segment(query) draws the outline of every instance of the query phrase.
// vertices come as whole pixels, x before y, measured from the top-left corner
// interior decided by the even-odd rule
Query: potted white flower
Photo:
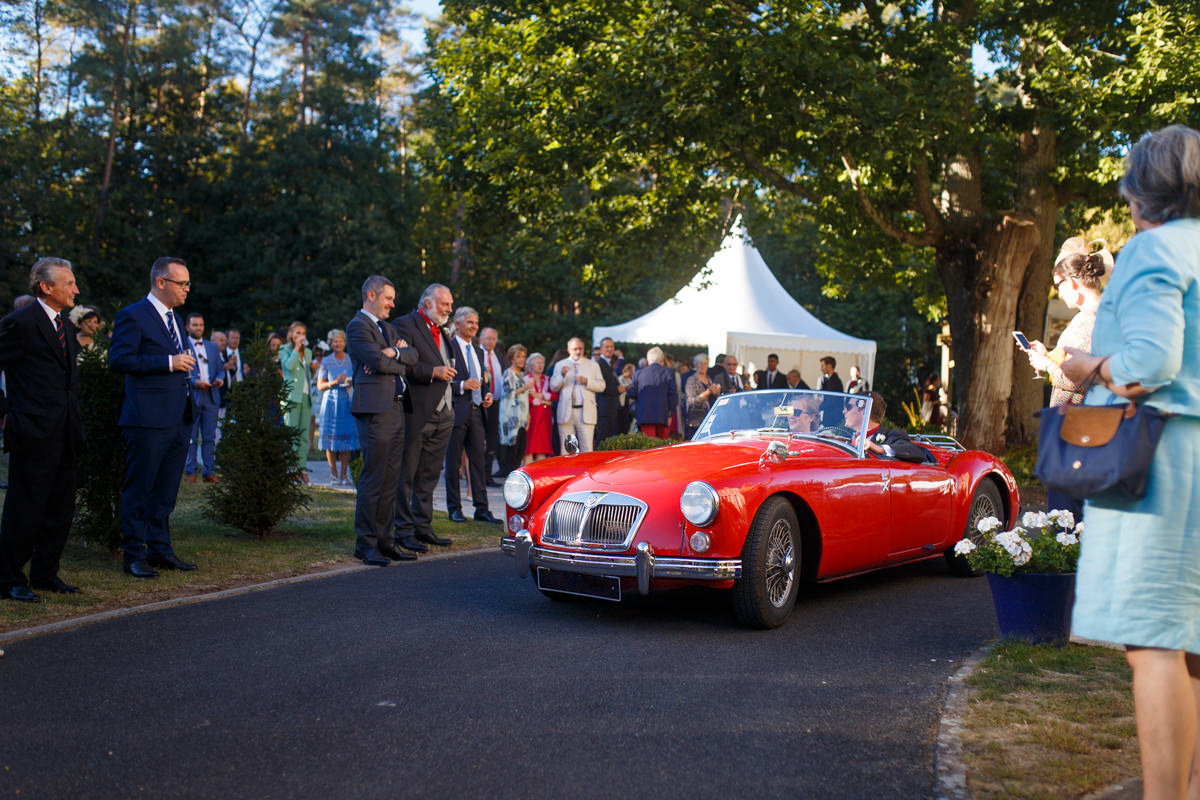
[[[1076,523],[1071,512],[1059,509],[1048,512],[1026,512],[1021,519],[1021,524],[1008,531],[1001,531],[1002,523],[994,517],[984,517],[977,522],[978,537],[961,540],[955,547],[955,553],[965,557],[972,569],[987,573],[1000,630],[1003,637],[1063,643],[1069,639],[1071,609],[1074,599],[1074,580],[1084,522]]]

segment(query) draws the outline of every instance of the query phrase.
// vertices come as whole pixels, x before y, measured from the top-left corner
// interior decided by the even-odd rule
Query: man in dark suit
[[[603,440],[617,433],[617,418],[620,405],[620,397],[624,390],[617,379],[617,364],[615,356],[615,343],[611,338],[606,337],[600,341],[599,354],[593,358],[600,368],[605,384],[605,390],[596,394],[597,410],[597,424],[593,446],[597,448]]]
[[[193,424],[185,466],[188,482],[195,482],[203,464],[202,470],[204,482],[214,483],[218,480],[214,473],[218,413],[221,405],[221,390],[225,383],[224,361],[216,344],[203,338],[204,320],[201,314],[193,312],[187,316],[188,339],[184,344],[196,360],[188,377],[196,416]]]
[[[445,457],[445,490],[449,520],[456,522],[466,522],[462,510],[459,473],[464,447],[467,452],[467,469],[470,483],[475,520],[490,523],[500,523],[489,511],[485,474],[486,431],[483,412],[493,405],[493,396],[482,382],[485,352],[471,342],[478,328],[478,314],[470,306],[462,306],[454,311],[454,326],[457,334],[451,339],[451,346],[458,372],[452,383],[454,422]]]
[[[169,519],[176,502],[195,415],[189,377],[197,361],[185,348],[184,326],[174,309],[185,303],[191,284],[187,266],[180,258],[165,256],[157,259],[150,270],[151,290],[145,298],[122,309],[116,316],[109,353],[110,369],[125,374],[125,396],[118,423],[122,427],[126,446],[126,473],[122,496],[121,519],[124,572],[138,578],[154,578],[159,574],[153,569],[195,570],[196,564],[178,559],[171,542]]]
[[[502,485],[494,479],[507,476],[500,458],[499,423],[499,402],[505,392],[504,372],[508,367],[507,359],[497,350],[498,341],[498,333],[495,328],[488,327],[479,330],[478,345],[483,350],[484,390],[493,396],[493,402],[482,409],[485,427],[486,442],[484,460],[484,472],[486,485],[496,487]],[[494,462],[497,468],[493,471]]]
[[[435,535],[432,526],[432,496],[442,465],[453,426],[454,414],[450,382],[463,365],[451,365],[450,333],[444,329],[453,307],[453,298],[447,286],[434,283],[424,290],[414,311],[397,319],[395,327],[397,335],[417,350],[417,361],[408,369],[408,391],[411,397],[411,413],[406,415],[406,437],[402,473],[397,490],[394,533],[396,543],[403,548],[420,553],[428,550],[425,543],[448,546],[453,540]]]
[[[881,456],[909,462],[918,463],[925,461],[929,455],[925,449],[912,442],[904,431],[887,428],[880,425],[888,407],[883,397],[874,391],[871,395],[871,405],[864,449]],[[855,432],[855,442],[857,445],[857,434],[861,429],[866,402],[863,398],[846,399],[845,406],[845,425]]]
[[[736,356],[729,354],[719,354],[717,358],[719,359],[717,366],[710,368],[709,373],[710,380],[718,384],[721,388],[722,395],[746,390],[746,386],[741,377],[737,372],[738,362]]]
[[[0,597],[33,603],[40,599],[29,587],[66,594],[79,591],[58,577],[59,564],[75,510],[76,463],[83,446],[83,422],[76,398],[76,328],[62,313],[73,306],[78,291],[70,263],[62,258],[40,258],[30,271],[30,287],[38,299],[0,320],[0,366],[6,377],[8,409],[5,419],[5,448],[10,453],[9,482],[0,529]],[[31,560],[30,576],[27,584],[23,566]]]
[[[836,359],[830,355],[820,358],[820,369],[822,374],[817,387],[818,391],[836,392],[840,393],[844,391],[842,382],[836,371]],[[821,409],[822,415],[822,425],[836,425],[842,410],[842,398],[834,397],[828,397],[823,401]]]
[[[383,276],[372,275],[362,285],[362,308],[346,325],[347,349],[354,363],[352,410],[356,423],[364,464],[357,485],[355,524],[356,540],[355,555],[369,565],[386,566],[392,561],[414,560],[417,556],[395,548],[392,532],[405,446],[405,411],[411,404],[406,393],[405,370],[417,361],[417,351],[396,335],[386,320],[394,306],[395,291],[392,282]]]
[[[779,356],[772,352],[767,358],[767,369],[755,371],[755,389],[780,389],[787,388],[787,379],[778,369]]]

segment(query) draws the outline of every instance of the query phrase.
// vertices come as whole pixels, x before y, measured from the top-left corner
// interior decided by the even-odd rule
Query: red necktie
[[[55,325],[58,338],[64,354],[68,354],[66,339],[62,321],[60,317],[55,317]]]

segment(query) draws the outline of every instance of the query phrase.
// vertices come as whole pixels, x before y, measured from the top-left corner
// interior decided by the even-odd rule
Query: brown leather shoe
[[[210,483],[214,484],[220,482],[216,475],[208,475],[203,477],[203,481],[206,483]]]
[[[197,480],[197,474],[189,473],[186,478],[187,482],[191,483],[195,483]]]

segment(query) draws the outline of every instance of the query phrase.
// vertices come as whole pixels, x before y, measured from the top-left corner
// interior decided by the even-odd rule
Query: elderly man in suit
[[[75,509],[76,463],[83,445],[83,424],[76,398],[76,357],[79,349],[74,327],[62,312],[72,307],[78,292],[70,261],[53,257],[39,259],[32,267],[29,280],[36,301],[0,319],[0,366],[6,377],[8,409],[5,419],[5,448],[10,452],[9,481],[0,528],[0,597],[33,603],[40,599],[31,588],[60,593],[75,593],[79,589],[62,581],[57,572]],[[27,584],[23,566],[32,560]]]
[[[417,352],[385,322],[394,306],[394,284],[384,276],[372,275],[361,285],[362,307],[346,326],[347,349],[354,363],[354,393],[351,403],[362,451],[363,465],[357,487],[355,522],[356,544],[354,554],[369,566],[386,566],[392,561],[414,560],[417,556],[395,548],[392,532],[405,447],[405,411],[411,404],[404,375],[417,359]]]
[[[567,347],[568,357],[556,363],[551,374],[551,390],[560,394],[556,417],[562,442],[570,433],[577,436],[582,453],[593,451],[593,438],[598,416],[596,396],[605,389],[604,378],[599,366],[591,359],[584,357],[584,341],[577,337],[569,340]]]
[[[121,506],[122,546],[125,572],[137,578],[157,578],[156,568],[180,570],[195,570],[196,564],[178,559],[171,542],[169,519],[175,505],[196,414],[189,378],[197,360],[184,346],[184,327],[174,309],[185,303],[191,284],[188,268],[181,258],[166,256],[156,259],[150,271],[151,290],[145,298],[122,309],[116,316],[109,353],[110,369],[125,374],[125,397],[119,418],[126,444],[126,473]]]
[[[195,360],[189,379],[196,415],[193,425],[185,467],[188,482],[195,482],[201,470],[204,482],[215,483],[219,480],[214,474],[216,438],[222,388],[225,384],[225,371],[220,349],[215,343],[203,338],[205,326],[203,316],[194,312],[187,316],[186,326],[188,334],[187,346]]]
[[[669,434],[669,420],[678,405],[678,392],[674,378],[674,371],[665,366],[663,351],[656,346],[647,351],[647,366],[635,373],[633,380],[626,393],[627,398],[636,402],[637,423],[642,434],[666,440]]]
[[[483,382],[486,355],[484,350],[471,342],[478,328],[478,313],[470,306],[462,306],[454,311],[455,336],[449,341],[459,373],[452,382],[454,424],[445,457],[445,490],[449,520],[456,522],[466,522],[462,509],[459,473],[464,447],[467,452],[467,463],[475,520],[490,523],[500,523],[489,511],[486,483],[486,422],[482,414],[493,405],[494,397]]]
[[[412,411],[406,417],[407,430],[402,475],[398,486],[394,530],[396,544],[413,552],[426,552],[429,544],[449,547],[453,540],[435,535],[432,526],[433,494],[453,428],[454,416],[451,382],[463,366],[453,360],[449,334],[445,327],[453,308],[453,296],[446,286],[435,283],[426,287],[419,300],[417,309],[399,318],[396,324],[397,334],[417,350],[417,361],[409,367],[408,380]]]

